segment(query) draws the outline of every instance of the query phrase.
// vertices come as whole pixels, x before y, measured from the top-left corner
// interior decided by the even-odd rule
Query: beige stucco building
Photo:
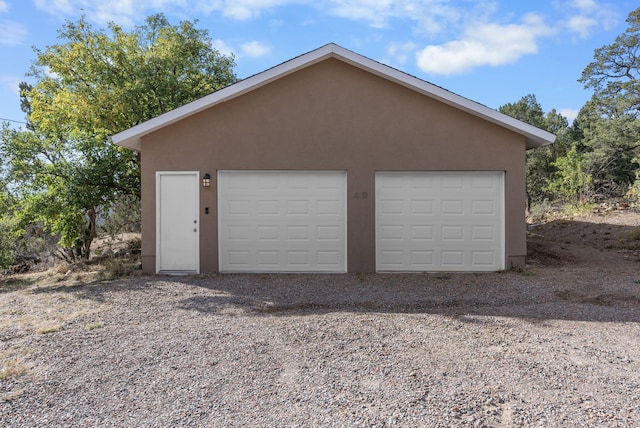
[[[523,264],[526,253],[525,196],[525,151],[554,142],[554,135],[333,44],[329,44],[112,137],[115,143],[140,152],[142,173],[142,268],[148,272],[322,271],[331,272],[413,271],[491,271]]]

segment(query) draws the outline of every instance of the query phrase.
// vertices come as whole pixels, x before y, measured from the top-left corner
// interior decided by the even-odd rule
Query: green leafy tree
[[[529,94],[514,103],[509,103],[500,107],[499,111],[524,122],[556,134],[557,138],[554,144],[528,151],[526,157],[527,192],[529,206],[534,202],[539,202],[546,198],[555,199],[547,184],[549,180],[554,178],[558,168],[553,163],[560,157],[566,154],[573,141],[574,136],[566,118],[554,109],[545,114],[535,95]]]
[[[584,133],[586,150],[585,167],[593,177],[596,191],[604,196],[618,196],[624,193],[635,178],[640,150],[640,57],[640,7],[630,13],[627,19],[629,26],[625,32],[617,37],[613,43],[597,49],[594,54],[594,60],[585,68],[579,81],[587,88],[594,91],[591,101],[585,107]]]
[[[12,196],[9,192],[5,181],[0,174],[0,270],[9,267],[14,261],[16,249],[16,234],[17,226],[14,217],[12,216],[11,209],[13,204],[13,200]]]
[[[559,157],[553,162],[553,166],[557,169],[555,176],[548,181],[547,188],[550,192],[566,202],[585,202],[589,196],[589,190],[592,179],[591,175],[585,172],[582,164],[584,155],[578,152],[575,145],[563,156]]]
[[[53,232],[60,235],[60,244],[85,258],[89,257],[92,240],[96,237],[96,221],[101,210],[108,210],[114,201],[126,195],[140,196],[139,163],[135,153],[110,143],[111,135],[199,98],[234,82],[234,59],[223,55],[214,48],[206,30],[197,29],[194,22],[185,21],[172,26],[161,13],[147,18],[145,24],[127,32],[113,22],[108,25],[108,31],[94,29],[83,16],[78,22],[68,22],[58,31],[62,43],[36,51],[37,57],[29,74],[36,80],[33,85],[21,84],[21,105],[27,116],[28,124],[25,130],[15,130],[4,124],[0,136],[0,154],[7,162],[10,177],[19,187],[20,210],[15,211],[23,224],[40,221]]]

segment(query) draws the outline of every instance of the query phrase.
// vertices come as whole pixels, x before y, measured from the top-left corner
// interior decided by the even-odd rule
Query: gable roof
[[[337,59],[456,108],[508,129],[525,137],[527,150],[553,143],[556,137],[551,133],[513,118],[483,105],[458,95],[435,85],[331,43],[221,89],[211,94],[144,122],[112,136],[113,143],[137,151],[141,151],[141,137],[218,104],[242,95],[276,80],[329,58]]]

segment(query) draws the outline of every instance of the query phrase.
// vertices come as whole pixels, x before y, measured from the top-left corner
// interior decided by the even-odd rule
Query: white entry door
[[[376,176],[376,265],[378,271],[493,271],[505,269],[504,233],[504,172],[378,172]]]
[[[219,269],[224,272],[346,272],[346,173],[342,171],[218,171],[218,195]]]
[[[199,273],[199,172],[156,172],[156,272],[172,272]]]

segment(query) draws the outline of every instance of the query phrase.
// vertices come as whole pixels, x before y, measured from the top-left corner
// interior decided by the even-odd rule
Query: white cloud
[[[20,82],[26,80],[17,76],[4,74],[0,74],[0,85],[4,86],[6,89],[14,94],[19,96],[19,86]]]
[[[257,58],[264,56],[270,53],[272,49],[272,47],[262,42],[256,41],[251,41],[240,44],[239,47],[235,48],[223,40],[217,39],[212,42],[212,47],[214,48],[224,55],[234,55],[238,58],[244,57]]]
[[[596,10],[600,7],[599,6],[595,0],[572,0],[570,5],[584,12],[591,12]]]
[[[271,52],[271,47],[265,44],[258,41],[251,41],[249,42],[243,43],[240,47],[243,54],[252,58],[258,58],[266,55]]]
[[[70,0],[34,0],[34,3],[38,9],[56,15],[68,15],[72,14],[78,10],[83,7],[82,0],[78,1]]]
[[[568,10],[570,14],[565,20],[564,25],[569,32],[577,34],[581,38],[587,38],[596,30],[601,27],[608,30],[614,27],[618,22],[619,18],[614,8],[607,4],[601,4],[594,0],[572,0],[563,7],[563,10]]]
[[[522,24],[515,24],[503,25],[491,23],[484,23],[469,27],[460,39],[452,41],[439,45],[430,45],[419,51],[416,55],[419,68],[428,73],[446,75],[460,74],[481,66],[496,66],[515,62],[523,55],[532,54],[538,52],[538,39],[553,33],[552,29],[545,24],[540,16],[533,14],[525,15]]]
[[[101,1],[87,0],[33,0],[37,8],[50,14],[66,18],[82,14],[86,14],[89,20],[103,24],[111,21],[123,26],[128,27],[132,26],[143,17],[154,11],[162,11],[168,14],[172,9],[187,8],[186,0],[105,0]]]
[[[28,32],[26,28],[22,25],[18,23],[11,21],[0,21],[0,45],[15,46],[24,44],[27,38]]]
[[[582,38],[587,38],[590,34],[593,28],[598,26],[598,21],[592,18],[585,16],[578,15],[569,18],[566,25],[569,31],[576,33]]]
[[[481,10],[493,10],[494,0],[482,0],[474,2],[472,6],[452,5],[450,0],[325,0],[321,1],[307,0],[104,0],[100,1],[90,0],[32,0],[39,9],[50,14],[66,17],[79,15],[81,8],[90,20],[101,23],[113,21],[127,27],[152,11],[186,11],[206,15],[213,13],[219,13],[228,18],[243,21],[260,17],[263,13],[284,5],[305,5],[322,13],[356,21],[363,21],[376,28],[386,27],[393,18],[409,19],[422,33],[433,34],[438,33],[447,27],[451,21],[457,21],[463,14],[474,14]]]
[[[567,108],[563,109],[560,109],[559,112],[561,115],[567,118],[569,124],[572,124],[575,119],[579,113],[579,110],[575,109]]]
[[[283,4],[290,3],[290,1],[284,0],[229,0],[221,2],[218,8],[222,11],[223,15],[229,17],[239,20],[246,20],[258,17],[264,9],[272,8]]]
[[[205,14],[209,14],[213,12],[220,12],[223,16],[242,21],[256,18],[260,16],[263,11],[287,4],[298,4],[307,2],[310,0],[198,0],[189,2],[189,8],[197,10]]]
[[[391,43],[387,48],[387,53],[393,62],[397,63],[402,65],[406,63],[410,56],[415,50],[418,46],[412,42],[408,42],[404,43]]]
[[[331,0],[331,13],[337,16],[354,20],[361,20],[368,21],[374,27],[380,28],[385,26],[387,17],[398,13],[394,9],[394,2],[386,0],[357,0],[351,1]],[[395,4],[395,8],[405,2],[400,1]]]
[[[7,2],[3,0],[0,0],[0,13],[5,13],[9,11],[9,6]]]
[[[414,22],[421,31],[430,34],[440,33],[448,22],[455,21],[460,18],[462,9],[451,6],[449,0],[328,0],[326,7],[329,14],[356,21],[364,21],[374,28],[383,28],[388,26],[390,20],[395,18],[408,19]],[[486,0],[478,3],[487,4]]]
[[[212,47],[217,50],[222,54],[226,56],[228,56],[232,54],[235,54],[234,50],[225,42],[221,40],[217,39],[212,41]]]
[[[131,26],[142,17],[154,11],[162,11],[168,14],[171,11],[187,10],[206,15],[216,12],[220,12],[223,16],[238,20],[246,20],[258,17],[263,11],[287,4],[306,3],[314,4],[309,0],[174,0],[104,0],[100,1],[90,0],[33,0],[37,8],[45,12],[62,17],[77,16],[83,11],[91,21],[102,23],[112,21],[124,26]],[[6,1],[0,0],[0,5]]]

